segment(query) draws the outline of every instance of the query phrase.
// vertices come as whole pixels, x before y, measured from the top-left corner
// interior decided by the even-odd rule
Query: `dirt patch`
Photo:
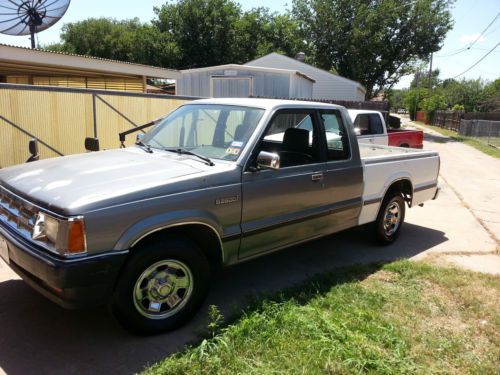
[[[423,331],[446,330],[458,334],[463,333],[469,326],[461,319],[460,310],[463,309],[462,303],[459,301],[446,289],[437,284],[433,283],[428,280],[423,280],[422,298],[428,302],[429,314],[418,323]]]

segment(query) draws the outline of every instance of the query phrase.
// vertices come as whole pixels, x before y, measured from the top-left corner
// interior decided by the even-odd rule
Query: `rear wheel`
[[[178,328],[194,316],[203,302],[208,291],[209,275],[209,266],[207,260],[201,251],[191,241],[184,240],[168,240],[149,243],[136,250],[126,266],[117,284],[111,303],[112,312],[120,323],[128,330],[136,334],[155,334]]]
[[[405,203],[400,193],[393,193],[387,195],[384,199],[381,206],[376,220],[374,224],[375,238],[378,243],[384,245],[392,244],[396,240],[400,233],[401,228],[403,224],[405,215]]]

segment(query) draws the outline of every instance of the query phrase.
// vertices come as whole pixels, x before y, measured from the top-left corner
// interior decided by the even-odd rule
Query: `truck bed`
[[[416,148],[422,149],[423,145],[423,130],[403,129],[387,129],[388,137],[388,144],[391,146],[402,146]]]
[[[406,158],[419,157],[417,158],[433,155],[437,156],[439,154],[437,152],[428,150],[423,150],[411,148],[406,148],[390,146],[377,145],[363,144],[359,144],[360,154],[362,160],[370,162],[373,160],[378,160],[380,157],[383,160],[396,157],[400,158],[401,157]]]
[[[406,179],[411,181],[413,194],[412,207],[434,197],[437,189],[437,181],[439,170],[439,155],[435,151],[364,144],[360,144],[360,154],[364,169],[363,207],[359,221],[360,225],[375,220],[382,200],[390,183],[394,181]]]

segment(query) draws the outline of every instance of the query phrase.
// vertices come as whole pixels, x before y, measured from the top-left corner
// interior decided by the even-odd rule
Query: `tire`
[[[399,236],[404,221],[405,213],[405,202],[400,193],[392,193],[385,196],[374,224],[374,233],[376,242],[381,245],[389,245],[395,242],[395,241]]]
[[[209,278],[209,265],[206,258],[199,248],[187,239],[166,239],[147,243],[137,249],[127,263],[117,283],[110,305],[112,313],[123,327],[132,333],[140,335],[152,335],[172,330],[178,328],[190,320],[200,308],[208,292]]]

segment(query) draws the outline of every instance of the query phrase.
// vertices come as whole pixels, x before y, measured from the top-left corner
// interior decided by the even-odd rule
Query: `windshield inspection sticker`
[[[240,148],[230,147],[226,149],[226,152],[227,154],[238,155],[240,151]]]
[[[226,150],[226,152],[227,154],[238,155],[243,145],[243,142],[237,141],[233,141],[230,145]]]

